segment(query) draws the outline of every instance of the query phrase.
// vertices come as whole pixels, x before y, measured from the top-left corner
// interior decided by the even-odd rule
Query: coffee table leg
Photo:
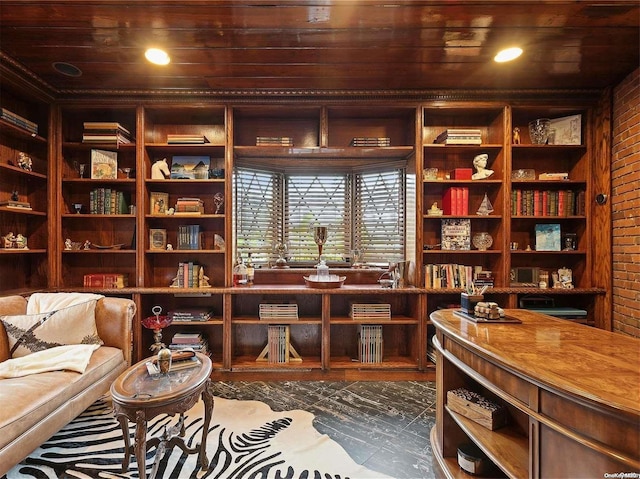
[[[146,421],[145,412],[139,409],[136,413],[135,447],[135,454],[140,478],[146,478]]]
[[[123,435],[124,443],[124,456],[122,464],[122,472],[124,473],[128,471],[130,459],[130,444],[129,431],[128,418],[123,415],[118,415],[117,419],[120,424]]]
[[[207,471],[209,463],[207,456],[207,437],[214,405],[214,397],[210,388],[210,382],[208,379],[207,383],[202,393],[202,398],[205,406],[202,439],[200,446],[199,460],[202,470]]]

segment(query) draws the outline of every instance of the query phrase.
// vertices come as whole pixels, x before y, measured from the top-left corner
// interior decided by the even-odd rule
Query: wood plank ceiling
[[[640,22],[638,0],[563,1],[437,1],[401,0],[161,1],[120,0],[94,1],[1,1],[0,6],[0,49],[3,62],[25,69],[58,94],[69,95],[99,91],[154,91],[325,90],[338,91],[490,89],[599,89],[616,83],[639,66]],[[172,60],[168,67],[151,66],[143,57],[145,47],[160,46],[168,50]],[[498,64],[491,60],[500,48],[515,45],[522,47],[525,53],[512,63]],[[83,72],[77,77],[62,75],[52,66],[56,62],[67,62]]]

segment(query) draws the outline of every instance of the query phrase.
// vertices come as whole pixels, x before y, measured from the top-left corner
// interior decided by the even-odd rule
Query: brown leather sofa
[[[105,297],[97,301],[95,312],[98,334],[105,344],[94,352],[85,373],[66,371],[46,372],[18,378],[0,379],[0,477],[4,474],[108,391],[112,382],[131,364],[132,322],[136,309],[134,302],[128,299]],[[20,296],[0,297],[0,315],[12,315],[25,314],[27,300]],[[0,362],[10,358],[8,341],[5,329],[0,322]]]

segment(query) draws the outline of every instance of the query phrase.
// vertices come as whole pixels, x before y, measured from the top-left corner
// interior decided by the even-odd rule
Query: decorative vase
[[[533,120],[529,124],[529,131],[532,144],[546,144],[548,140],[550,128],[550,120],[545,118]]]
[[[480,232],[473,235],[472,242],[473,244],[478,250],[485,251],[493,244],[493,239],[488,232]]]

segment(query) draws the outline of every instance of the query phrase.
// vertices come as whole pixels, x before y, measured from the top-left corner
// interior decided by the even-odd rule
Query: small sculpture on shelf
[[[158,160],[152,165],[151,170],[151,179],[167,179],[170,175],[170,171],[167,162],[167,158],[162,159]]]
[[[83,249],[86,250],[90,250],[91,248],[91,242],[89,240],[85,240],[85,241],[83,245]]]
[[[32,160],[30,156],[23,152],[19,152],[18,157],[18,166],[24,170],[28,171],[32,171]]]
[[[278,256],[278,257],[275,263],[275,268],[288,268],[286,257],[288,250],[288,246],[286,242],[281,241],[275,244],[274,248]]]
[[[64,249],[67,250],[72,250],[72,243],[73,243],[71,239],[69,238],[68,237],[65,241],[65,245]]]
[[[27,242],[27,238],[23,235],[19,233],[20,234],[14,234],[13,232],[9,232],[8,234],[2,237],[2,244],[5,249],[21,249],[28,250]]]
[[[167,243],[166,248],[167,251],[173,251],[173,247],[171,243]]]
[[[216,192],[213,197],[213,201],[215,205],[215,214],[220,214],[224,205],[224,197],[222,193],[220,192]]]
[[[566,268],[561,268],[556,272],[552,272],[553,284],[553,288],[558,289],[574,289],[572,274],[572,269]]]
[[[437,201],[432,204],[431,208],[427,211],[427,215],[430,216],[442,216],[443,214],[443,210],[438,207]]]
[[[474,157],[473,161],[473,165],[476,169],[476,173],[472,174],[472,180],[476,180],[483,179],[487,178],[493,175],[494,171],[486,168],[488,160],[488,154],[479,154]]]
[[[19,201],[19,195],[18,190],[13,190],[11,196],[11,200],[14,201]]]
[[[519,145],[521,142],[520,132],[520,128],[518,127],[513,128],[512,144],[517,145]]]
[[[489,199],[487,194],[485,193],[484,197],[476,213],[478,215],[482,216],[486,216],[493,212],[494,210],[492,204]]]

